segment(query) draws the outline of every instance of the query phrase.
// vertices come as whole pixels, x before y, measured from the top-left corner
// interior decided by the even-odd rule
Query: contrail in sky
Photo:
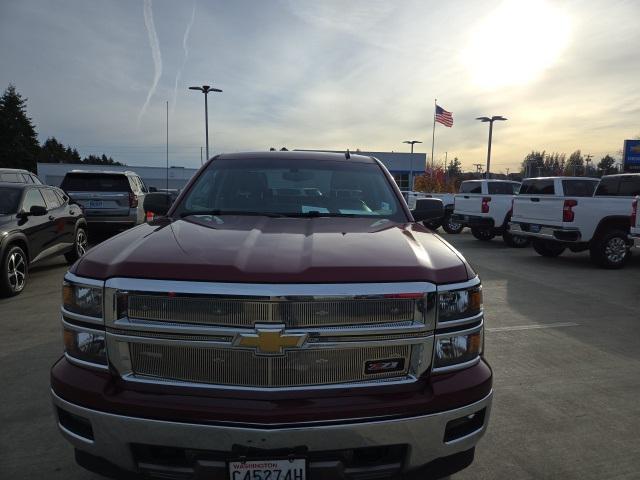
[[[154,79],[144,104],[138,116],[138,127],[140,124],[141,119],[145,113],[151,98],[155,92],[158,83],[162,73],[162,58],[157,35],[154,24],[152,6],[152,0],[144,0],[144,7],[143,11],[144,15],[144,20],[147,31],[152,52],[152,56],[154,65]]]
[[[177,93],[178,85],[180,81],[182,73],[187,61],[189,53],[188,46],[188,42],[190,31],[193,25],[195,19],[196,7],[196,1],[194,1],[193,6],[191,18],[187,26],[183,36],[183,42],[182,42],[184,54],[183,61],[181,66],[177,72],[175,80],[173,97],[172,104],[172,114],[175,109],[177,97]]]

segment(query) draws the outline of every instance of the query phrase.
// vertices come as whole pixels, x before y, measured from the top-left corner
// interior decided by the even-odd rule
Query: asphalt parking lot
[[[467,233],[446,237],[467,257],[484,281],[486,319],[486,355],[495,370],[495,398],[490,428],[477,450],[474,464],[454,479],[636,479],[640,477],[640,374],[640,250],[622,271],[599,270],[591,265],[587,254],[567,254],[555,259],[541,258],[530,249],[508,249],[498,238],[489,243],[479,242]],[[56,431],[49,399],[49,368],[62,353],[58,310],[61,279],[67,267],[62,256],[32,270],[30,284],[21,296],[0,300],[0,383],[0,422],[0,479],[40,478],[74,480],[99,478],[75,466],[72,449]]]

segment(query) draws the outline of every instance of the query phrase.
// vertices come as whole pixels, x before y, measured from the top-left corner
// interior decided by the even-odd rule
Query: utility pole
[[[201,167],[203,164],[203,148],[201,145],[200,149],[200,153]]]
[[[482,173],[483,164],[481,163],[474,163],[476,164],[472,164],[476,167],[476,173]]]
[[[209,143],[208,120],[208,93],[214,92],[221,93],[222,91],[221,89],[213,88],[208,85],[204,85],[200,87],[196,86],[189,87],[190,90],[196,90],[204,93],[205,103],[205,121],[206,143],[206,152],[207,160],[209,160]]]
[[[170,102],[166,101],[166,188],[168,192],[169,186],[169,155],[168,151],[169,147],[169,142],[168,138],[169,134],[169,103]]]
[[[490,123],[489,129],[488,146],[487,154],[487,158],[486,177],[489,178],[490,176],[490,163],[491,157],[492,135],[493,121],[505,121],[508,119],[502,116],[498,115],[497,116],[487,117],[486,116],[477,118],[475,119],[485,123]]]

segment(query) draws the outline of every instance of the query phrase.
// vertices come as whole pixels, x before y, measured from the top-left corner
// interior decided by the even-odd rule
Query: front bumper
[[[163,461],[158,464],[141,463],[134,453],[131,444],[208,452],[229,452],[229,456],[240,447],[262,451],[294,451],[302,447],[308,453],[397,445],[406,445],[406,456],[400,468],[404,471],[410,471],[438,459],[473,449],[486,430],[491,410],[492,392],[480,400],[466,406],[432,414],[385,420],[362,420],[334,424],[269,428],[176,422],[118,415],[87,408],[66,401],[51,391],[61,434],[79,450],[100,458],[125,471],[153,473],[160,475],[181,473],[179,477],[166,476],[162,478],[226,478],[226,461],[195,462],[192,466],[175,466]],[[450,440],[444,441],[448,423],[472,415],[481,415],[480,421],[467,431],[462,431]],[[62,426],[61,411],[63,416],[70,414],[88,421],[91,427],[91,438],[88,433],[80,434]],[[319,470],[327,478],[338,478],[349,473],[339,469],[332,473],[327,462],[309,462],[310,480]]]
[[[570,243],[577,243],[581,241],[581,234],[578,228],[540,225],[538,231],[531,231],[529,223],[509,222],[509,230],[511,234],[548,240]]]
[[[483,217],[475,215],[471,215],[455,213],[452,216],[452,221],[463,225],[469,228],[480,228],[491,229],[495,228],[495,223],[493,218],[487,217]]]

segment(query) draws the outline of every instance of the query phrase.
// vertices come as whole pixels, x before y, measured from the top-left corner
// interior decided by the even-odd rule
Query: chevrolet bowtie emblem
[[[241,333],[237,335],[234,341],[234,346],[249,348],[254,348],[257,355],[280,355],[284,353],[284,349],[298,347],[302,345],[306,339],[307,334],[303,333],[299,334],[290,334],[284,333],[284,325],[256,325],[255,333]]]

